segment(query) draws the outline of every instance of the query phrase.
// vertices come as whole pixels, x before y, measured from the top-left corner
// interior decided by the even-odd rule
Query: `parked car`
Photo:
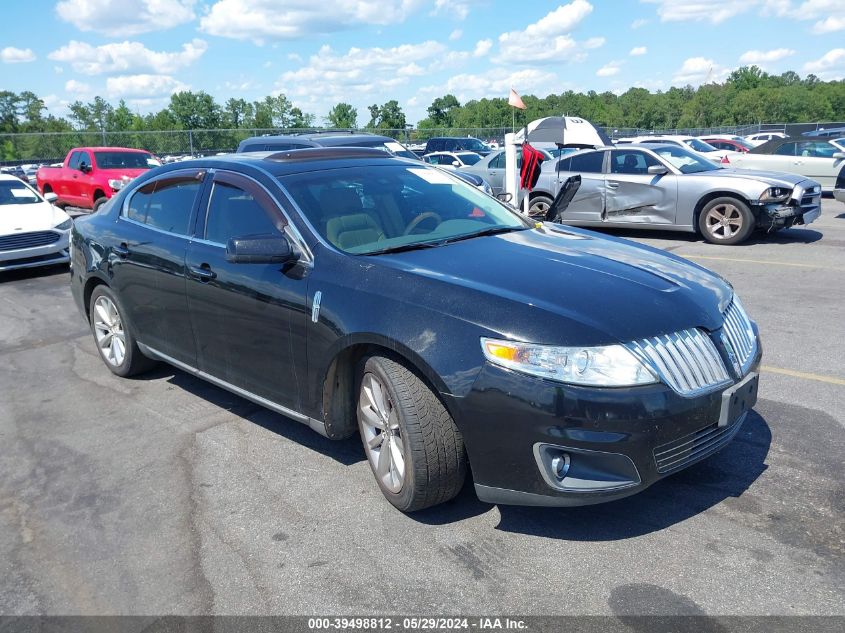
[[[824,128],[803,132],[802,136],[810,137],[833,138],[837,138],[845,136],[845,127],[835,127],[833,128]]]
[[[557,161],[547,161],[542,165],[540,178],[529,199],[529,214],[536,217],[545,217],[562,183],[571,175],[578,174],[582,178],[579,190],[559,220],[569,225],[616,228],[642,228],[698,232],[708,241],[719,244],[737,244],[747,239],[755,228],[773,230],[814,221],[821,214],[821,188],[817,182],[793,174],[766,172],[748,172],[723,168],[682,147],[668,144],[634,144],[576,152]]]
[[[839,172],[836,182],[833,194],[835,199],[841,202],[845,203],[845,165]]]
[[[534,222],[440,170],[364,148],[323,148],[292,151],[283,158],[240,153],[165,166],[130,183],[103,212],[78,219],[73,232],[72,295],[91,327],[99,354],[110,371],[122,377],[138,374],[160,359],[339,440],[358,432],[379,488],[394,507],[412,512],[457,496],[470,465],[477,496],[490,503],[545,505],[591,504],[627,496],[716,452],[736,435],[756,399],[761,349],[756,328],[730,286],[721,277],[670,253],[581,230]]]
[[[95,211],[125,185],[128,181],[161,164],[151,153],[144,150],[116,147],[79,147],[69,151],[61,167],[40,167],[37,172],[37,185],[42,194],[55,193],[57,197],[56,205],[68,205]]]
[[[463,173],[470,173],[475,174],[485,179],[490,185],[494,194],[498,195],[504,192],[505,186],[505,150],[499,150],[484,157],[473,165],[464,167],[460,171]],[[521,169],[521,146],[516,149],[517,157],[517,169]],[[541,149],[547,160],[551,159],[552,155],[547,151]],[[567,150],[570,148],[563,148]]]
[[[56,194],[48,194],[45,199],[33,188],[16,177],[8,174],[0,174],[0,271],[65,263],[69,261],[68,249],[70,229],[73,221],[65,212],[51,204]]]
[[[24,182],[28,182],[27,176],[25,171],[19,166],[15,165],[16,166],[12,166],[4,167],[0,168],[0,172],[4,174],[10,175]]]
[[[746,153],[756,146],[742,137],[723,137],[705,136],[699,138],[704,142],[720,150],[725,150],[731,152]]]
[[[745,136],[747,137],[744,138],[756,146],[778,138],[785,138],[787,135],[781,132],[761,132]]]
[[[787,137],[775,139],[757,147],[745,154],[736,154],[728,158],[730,166],[741,169],[762,170],[769,170],[795,173],[819,182],[824,192],[833,193],[836,179],[845,163],[845,151],[834,143],[827,139],[809,139],[805,137]]]
[[[424,154],[429,154],[435,152],[446,152],[469,151],[474,152],[482,156],[488,155],[492,150],[479,139],[472,137],[433,137],[426,142],[425,150]]]
[[[335,132],[323,132],[297,135],[253,137],[240,142],[237,153],[260,151],[274,151],[274,152],[312,147],[368,147],[381,150],[398,157],[418,161],[423,159],[391,137],[363,133]],[[456,173],[456,176],[492,196],[493,190],[484,178],[476,174]]]
[[[660,135],[658,136],[645,136],[635,137],[628,140],[630,143],[639,144],[669,144],[688,149],[707,159],[717,163],[721,161],[724,157],[735,152],[727,151],[723,149],[719,149],[695,137],[678,135]]]
[[[480,155],[473,152],[435,152],[423,156],[423,161],[433,165],[449,168],[461,168],[474,165],[482,159]]]

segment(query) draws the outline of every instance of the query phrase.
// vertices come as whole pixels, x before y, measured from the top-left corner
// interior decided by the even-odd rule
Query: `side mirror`
[[[460,167],[461,166],[461,162],[457,160],[456,160],[452,162],[452,166],[456,167]]]
[[[233,263],[289,263],[298,260],[300,254],[285,236],[252,235],[254,236],[235,237],[228,240],[226,251],[226,261]]]
[[[845,159],[845,152],[839,151],[841,152],[835,152],[832,156],[833,158],[838,160],[841,159]]]
[[[508,192],[504,192],[497,194],[496,197],[499,201],[506,203],[510,203],[511,202],[513,198],[513,194]]]
[[[91,171],[91,167],[86,163],[84,162],[80,162],[79,166],[79,170],[84,173],[87,173]]]
[[[55,202],[58,198],[57,194],[51,191],[44,194],[43,195],[44,200],[49,203],[51,204],[55,203]]]
[[[648,174],[653,175],[664,175],[668,173],[668,169],[664,166],[660,165],[653,165],[648,167]]]

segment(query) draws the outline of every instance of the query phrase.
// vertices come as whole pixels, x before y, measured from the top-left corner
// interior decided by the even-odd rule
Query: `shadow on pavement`
[[[0,271],[0,284],[10,282],[35,279],[63,274],[67,275],[69,271],[67,264],[54,264],[54,265],[20,269],[5,271]]]

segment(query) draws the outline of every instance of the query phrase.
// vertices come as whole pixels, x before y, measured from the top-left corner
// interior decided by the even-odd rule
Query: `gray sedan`
[[[821,187],[817,182],[794,174],[725,169],[679,146],[648,144],[578,151],[559,160],[544,162],[537,185],[530,194],[529,215],[546,218],[554,197],[567,178],[576,174],[581,176],[581,185],[571,203],[556,220],[569,224],[588,227],[639,228],[699,232],[711,243],[736,244],[746,240],[755,228],[773,230],[813,222],[821,213]]]

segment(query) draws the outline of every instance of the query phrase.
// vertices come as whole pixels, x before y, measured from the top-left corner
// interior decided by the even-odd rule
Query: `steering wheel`
[[[408,225],[404,231],[402,235],[407,235],[411,233],[421,222],[429,218],[436,218],[438,226],[442,222],[442,218],[436,212],[426,211],[416,216]]]

